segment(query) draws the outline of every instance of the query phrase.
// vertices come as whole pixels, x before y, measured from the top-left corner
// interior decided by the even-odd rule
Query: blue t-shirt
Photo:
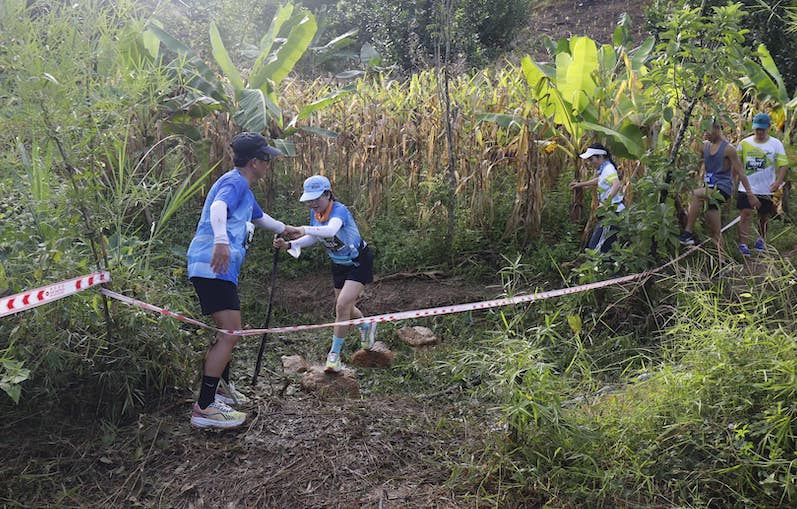
[[[334,263],[344,265],[354,265],[353,260],[359,256],[360,250],[365,244],[362,240],[357,226],[351,213],[346,206],[334,200],[329,219],[334,217],[340,218],[343,224],[336,234],[332,237],[318,237],[319,240],[325,247],[329,256]],[[310,226],[325,226],[329,224],[329,220],[325,222],[321,222],[316,219],[314,214],[311,210]]]
[[[263,216],[263,211],[256,201],[247,181],[236,168],[219,177],[211,188],[206,198],[194,237],[189,246],[187,254],[188,262],[188,276],[231,281],[237,285],[239,273],[246,254],[247,244],[247,223]],[[226,227],[230,252],[230,262],[227,272],[217,275],[210,266],[214,243],[214,236],[210,221],[210,205],[216,201],[223,201],[227,206],[227,216]]]

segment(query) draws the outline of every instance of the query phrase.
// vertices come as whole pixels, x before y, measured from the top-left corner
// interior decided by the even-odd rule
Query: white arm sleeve
[[[223,244],[228,245],[229,241],[226,230],[227,210],[227,205],[224,201],[217,200],[212,203],[210,207],[210,221],[214,236],[214,244]]]
[[[318,238],[314,236],[310,235],[305,235],[290,242],[292,248],[298,247],[300,248],[307,247],[317,242]]]
[[[332,217],[326,226],[305,226],[303,227],[305,235],[311,235],[317,237],[322,237],[327,238],[332,237],[342,228],[343,224],[342,220],[338,217]]]
[[[282,222],[275,219],[264,213],[261,217],[252,221],[256,225],[263,228],[278,234],[283,232],[285,229],[285,224]]]

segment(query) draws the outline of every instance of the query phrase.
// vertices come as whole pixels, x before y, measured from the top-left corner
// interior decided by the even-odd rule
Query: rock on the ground
[[[292,374],[305,372],[309,370],[309,364],[304,360],[302,356],[298,355],[293,355],[289,356],[281,356],[283,371],[287,374]]]
[[[404,327],[398,330],[397,333],[400,339],[410,346],[416,347],[429,345],[437,343],[438,339],[435,335],[429,328],[421,326],[413,326],[411,327]]]
[[[301,380],[301,386],[305,391],[317,393],[322,396],[341,397],[349,396],[354,397],[359,397],[359,385],[350,371],[345,369],[339,373],[326,373],[323,366],[314,365],[307,370]]]
[[[376,341],[372,347],[368,350],[361,349],[354,353],[351,359],[351,363],[356,366],[364,368],[381,367],[388,367],[392,365],[395,355],[387,346],[386,344],[380,341]]]

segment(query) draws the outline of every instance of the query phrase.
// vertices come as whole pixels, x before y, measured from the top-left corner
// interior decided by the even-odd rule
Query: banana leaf
[[[224,45],[215,22],[211,22],[210,27],[210,38],[213,57],[228,79],[236,92],[240,92],[244,88],[244,84],[237,69],[233,63]]]
[[[234,118],[237,124],[247,131],[261,132],[265,131],[269,124],[269,119],[272,118],[281,126],[282,120],[281,111],[263,91],[259,89],[244,88],[240,93],[239,98],[239,110],[234,113]]]

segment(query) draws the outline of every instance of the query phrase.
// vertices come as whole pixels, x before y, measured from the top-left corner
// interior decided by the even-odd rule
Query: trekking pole
[[[271,285],[269,298],[265,320],[263,327],[264,329],[268,328],[271,316],[277,277],[277,269],[280,249],[275,247],[274,250],[273,261],[271,273]],[[266,343],[267,333],[263,333],[261,340],[259,350],[253,375],[251,384],[252,386],[256,385],[260,370]]]

